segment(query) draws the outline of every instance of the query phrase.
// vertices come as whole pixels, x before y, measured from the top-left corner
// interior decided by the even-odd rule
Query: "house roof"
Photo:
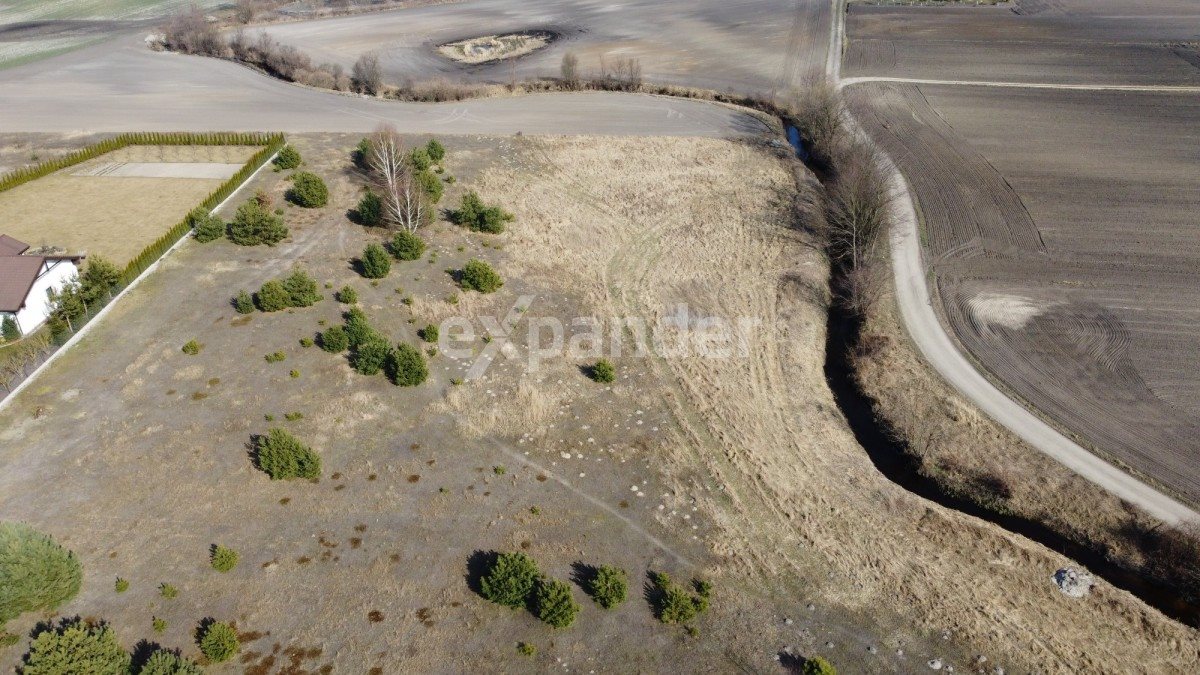
[[[29,249],[29,245],[5,234],[0,234],[0,256],[15,256],[20,254]]]
[[[0,259],[0,312],[17,312],[23,307],[29,292],[37,278],[45,260],[43,256],[2,255]]]

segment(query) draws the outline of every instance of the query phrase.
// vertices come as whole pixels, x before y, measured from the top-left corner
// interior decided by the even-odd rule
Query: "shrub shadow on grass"
[[[648,570],[646,574],[646,579],[643,585],[643,598],[649,606],[655,618],[661,621],[662,613],[665,604],[666,596],[665,590],[657,581],[656,576],[658,573],[653,570]]]
[[[587,595],[592,596],[594,593],[595,581],[599,572],[599,568],[595,566],[584,563],[579,560],[571,564],[571,581],[581,588]]]
[[[158,651],[168,651],[178,656],[182,655],[180,650],[170,650],[159,644],[142,638],[135,646],[132,652],[131,672],[138,673],[150,658]]]
[[[252,434],[243,447],[247,452],[247,456],[256,470],[265,471],[261,465],[259,455],[259,449],[261,444],[265,439],[264,434]]]
[[[196,628],[193,633],[194,641],[196,645],[200,645],[203,638],[210,628],[212,626],[218,622],[214,617],[205,617],[199,621]]]
[[[488,551],[476,550],[467,558],[465,579],[470,590],[483,598],[482,579],[495,564],[498,556],[497,551]]]

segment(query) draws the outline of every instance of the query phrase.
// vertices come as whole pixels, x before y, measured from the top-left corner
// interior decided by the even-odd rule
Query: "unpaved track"
[[[993,385],[959,350],[940,322],[932,302],[920,235],[920,222],[909,184],[886,151],[883,157],[889,171],[894,195],[891,245],[897,300],[908,332],[922,354],[934,369],[983,411],[1027,442],[1084,477],[1168,523],[1176,524],[1182,521],[1200,521],[1200,513],[1149,484],[1115,467],[1068,438]],[[1092,84],[1088,85],[965,81],[938,81],[880,77],[839,79],[837,69],[830,71],[831,79],[838,87],[873,82],[896,82],[909,84],[928,84],[1138,92],[1200,93],[1195,87]],[[835,35],[833,44],[841,44],[844,24],[836,19],[832,24]],[[903,145],[907,136],[901,132],[894,134],[892,152]],[[946,155],[963,159],[963,154],[952,152]],[[953,134],[943,134],[942,139],[948,143]],[[938,205],[922,203],[923,210]],[[888,125],[876,125],[876,133]],[[945,246],[943,253],[954,247]]]

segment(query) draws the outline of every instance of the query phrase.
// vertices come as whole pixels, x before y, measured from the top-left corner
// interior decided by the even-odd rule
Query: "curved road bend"
[[[189,130],[256,130],[365,132],[386,121],[415,133],[495,134],[518,133],[724,136],[755,135],[769,129],[758,117],[744,111],[709,103],[640,95],[600,93],[562,94],[476,100],[444,104],[404,104],[334,94],[283,83],[230,62],[147,51],[139,36],[134,35],[0,72],[0,132],[97,132]],[[899,198],[894,203],[896,225],[893,232],[894,270],[903,320],[922,354],[937,371],[979,407],[1035,447],[1099,485],[1170,523],[1200,518],[1195,511],[1103,461],[1062,435],[994,387],[958,352],[933,311],[923,266],[915,210],[907,184],[893,163],[889,168]],[[833,8],[826,74],[838,84],[844,25],[843,0],[830,0]]]
[[[891,182],[893,226],[890,239],[896,295],[904,325],[924,358],[940,375],[980,409],[1035,448],[1102,488],[1139,507],[1158,519],[1173,525],[1188,521],[1200,522],[1200,513],[1149,484],[1107,462],[1073,441],[1001,391],[981,374],[959,350],[942,325],[934,309],[927,279],[919,233],[919,223],[911,190],[899,169],[885,152],[878,148]],[[1152,87],[1109,85],[1065,85],[962,81],[919,80],[878,77],[840,78],[840,67],[831,56],[827,70],[830,81],[838,88],[868,81],[1033,88],[1200,93],[1197,87]],[[844,33],[843,0],[832,0],[836,8],[831,44],[839,53]]]

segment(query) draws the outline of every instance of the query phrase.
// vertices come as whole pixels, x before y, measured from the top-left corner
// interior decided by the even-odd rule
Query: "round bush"
[[[213,621],[202,627],[198,645],[201,651],[210,662],[219,663],[232,658],[240,649],[240,642],[236,632],[229,623]]]
[[[570,586],[566,582],[550,579],[541,579],[537,584],[535,596],[535,610],[539,619],[555,628],[564,628],[570,626],[575,619],[580,607],[573,599]]]
[[[222,219],[202,208],[198,208],[189,213],[187,220],[193,229],[193,236],[198,242],[206,243],[225,236],[226,232],[226,225]]]
[[[402,343],[389,353],[385,365],[385,369],[390,380],[398,386],[415,386],[423,383],[428,377],[428,368],[424,358],[420,351],[411,345]]]
[[[436,343],[439,338],[439,327],[435,324],[430,323],[418,331],[419,337],[424,341],[430,343]]]
[[[325,351],[331,353],[339,353],[346,350],[350,344],[345,329],[341,326],[333,326],[324,331],[320,336],[320,347]]]
[[[256,296],[257,304],[258,308],[265,312],[273,312],[282,310],[291,306],[291,299],[289,293],[284,287],[283,283],[277,280],[269,280],[260,289]]]
[[[360,200],[355,210],[355,216],[360,224],[368,226],[380,226],[383,222],[383,203],[380,197],[372,191],[367,191]]]
[[[534,589],[535,584],[540,574],[535,562],[523,553],[516,552],[498,554],[487,573],[480,580],[482,596],[495,603],[514,608],[525,605],[530,594]]]
[[[421,238],[410,232],[402,230],[397,233],[390,243],[389,247],[392,254],[396,259],[404,261],[411,261],[419,259],[425,250],[425,243]]]
[[[615,379],[615,367],[611,362],[606,359],[601,359],[589,369],[589,374],[592,379],[599,383],[612,383]]]
[[[605,609],[611,609],[622,603],[627,598],[627,576],[624,570],[608,566],[601,566],[596,572],[593,578],[589,580],[588,590],[594,601]]]
[[[378,374],[391,357],[393,349],[387,340],[377,335],[372,335],[357,347],[351,357],[350,364],[359,373],[367,376]]]
[[[460,275],[460,284],[464,289],[475,290],[481,293],[491,293],[499,289],[504,284],[499,276],[488,263],[477,259],[471,259],[464,265]]]
[[[355,289],[347,285],[337,292],[337,299],[340,303],[349,304],[354,304],[358,302],[358,296]]]
[[[22,523],[0,523],[0,625],[26,612],[53,610],[76,595],[80,589],[82,573],[80,562],[73,553],[60,546],[51,538]]]
[[[122,648],[111,628],[104,624],[90,625],[76,619],[62,621],[58,626],[41,631],[33,640],[20,671],[24,675],[63,675],[69,673],[86,673],[90,675],[127,675],[130,671],[131,655]]]
[[[203,669],[193,662],[181,656],[178,652],[160,648],[149,657],[138,672],[138,675],[203,675]]]
[[[816,656],[805,660],[801,670],[802,675],[836,675],[837,671],[830,662],[820,656]]]
[[[293,184],[287,193],[287,198],[294,203],[305,208],[315,208],[325,206],[328,199],[328,190],[322,179],[316,175],[308,172],[299,172],[293,176]]]
[[[409,159],[411,166],[418,172],[422,172],[429,169],[433,161],[425,148],[417,148],[411,151]]]
[[[426,155],[435,163],[440,163],[443,159],[445,155],[445,148],[437,139],[431,139],[425,147]]]
[[[233,302],[236,311],[240,314],[250,314],[256,309],[251,295],[244,290],[243,290],[238,293]]]
[[[297,168],[303,162],[300,153],[293,147],[287,144],[278,154],[273,161],[274,165],[284,170]]]
[[[214,570],[224,573],[230,571],[236,567],[239,561],[239,554],[234,550],[221,545],[214,545],[211,551],[211,557],[210,562]]]
[[[269,430],[268,435],[257,437],[256,448],[256,458],[258,467],[269,475],[274,480],[299,478],[310,479],[319,477],[321,466],[320,457],[307,446],[283,429],[274,428]]]
[[[288,236],[288,230],[284,224],[282,218],[265,209],[256,200],[250,200],[239,207],[233,220],[228,227],[228,237],[235,244],[249,246],[263,244],[271,246],[281,241]]]
[[[444,188],[442,181],[433,173],[427,170],[419,172],[416,177],[418,183],[424,195],[431,204],[437,204],[443,196]]]
[[[391,261],[385,249],[378,244],[371,243],[366,247],[359,261],[360,270],[364,277],[374,279],[380,279],[386,277],[390,270]]]

